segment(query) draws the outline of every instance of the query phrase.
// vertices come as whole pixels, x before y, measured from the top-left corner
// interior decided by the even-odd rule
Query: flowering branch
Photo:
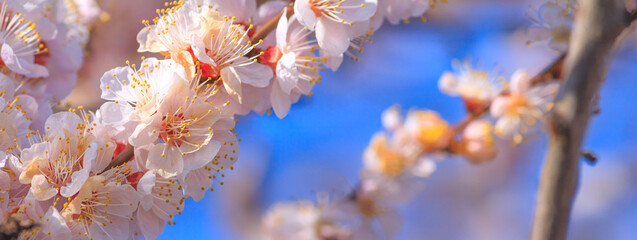
[[[566,82],[559,92],[549,124],[550,141],[541,177],[534,222],[532,233],[532,239],[565,239],[572,204],[578,180],[582,141],[592,114],[593,103],[592,99],[598,94],[604,80],[615,40],[628,24],[625,21],[627,13],[622,0],[582,0],[571,39],[571,43],[568,55],[566,56],[564,74]]]

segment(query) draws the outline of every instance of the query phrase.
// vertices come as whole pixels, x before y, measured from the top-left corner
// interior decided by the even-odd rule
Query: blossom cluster
[[[69,94],[77,79],[77,72],[82,64],[90,27],[103,12],[94,0],[6,0],[1,2],[0,16],[2,36],[0,87],[1,128],[0,135],[0,215],[35,226],[19,234],[18,239],[155,239],[167,224],[176,224],[174,217],[183,211],[186,197],[201,200],[214,183],[223,185],[222,179],[238,158],[240,140],[235,132],[235,116],[255,112],[262,114],[271,110],[280,118],[286,116],[292,104],[304,95],[311,96],[314,85],[321,82],[320,72],[326,67],[337,71],[345,56],[354,58],[373,32],[379,28],[385,19],[392,23],[413,17],[421,17],[434,1],[426,0],[395,1],[383,0],[321,0],[269,1],[257,7],[257,0],[184,0],[167,2],[153,20],[144,20],[137,36],[139,51],[155,55],[108,71],[100,79],[101,98],[108,101],[93,112],[77,107],[53,114],[52,107]]]

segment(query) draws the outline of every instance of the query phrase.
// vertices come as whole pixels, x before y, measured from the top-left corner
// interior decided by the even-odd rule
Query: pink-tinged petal
[[[79,116],[74,113],[68,112],[60,112],[52,115],[47,119],[45,123],[45,127],[47,134],[51,134],[58,137],[65,137],[65,130],[71,133],[76,133],[78,130],[78,125],[83,123]]]
[[[352,6],[347,8],[340,8],[343,12],[338,14],[339,17],[343,19],[347,22],[359,22],[369,20],[373,16],[376,11],[378,2],[377,0],[355,0],[350,3],[343,3],[343,5]]]
[[[445,72],[440,78],[438,82],[438,86],[441,92],[451,96],[457,96],[459,95],[458,82],[454,74],[449,72]]]
[[[317,41],[320,47],[325,50],[328,55],[333,56],[337,56],[345,52],[349,47],[350,42],[348,30],[347,29],[348,25],[330,20],[325,18],[319,18],[319,19],[316,25],[316,35]]]
[[[137,191],[141,197],[140,201],[140,205],[144,210],[149,211],[153,205],[153,201],[152,190],[155,185],[156,176],[153,171],[147,171],[142,177],[139,181],[137,187]]]
[[[215,131],[213,137],[214,140],[223,143],[215,159],[217,163],[216,165],[210,164],[208,165],[214,170],[225,170],[231,167],[238,159],[240,148],[238,140],[236,136],[232,132],[228,131]]]
[[[0,91],[6,91],[6,93],[2,96],[5,98],[12,98],[14,95],[15,85],[16,85],[13,79],[9,78],[7,75],[0,73]]]
[[[129,143],[135,147],[142,146],[154,143],[158,139],[159,135],[159,128],[157,125],[160,123],[155,123],[159,121],[158,117],[154,119],[148,123],[143,123],[137,126],[132,134],[129,138]]]
[[[191,37],[191,47],[195,56],[200,62],[212,65],[213,66],[218,66],[215,62],[211,57],[207,55],[206,51],[205,44],[203,41],[203,39],[193,34]]]
[[[495,129],[494,131],[497,135],[508,138],[509,137],[516,133],[519,128],[521,123],[519,118],[511,117],[503,117],[499,119],[498,119],[494,128]]]
[[[212,161],[214,156],[216,155],[221,147],[221,143],[214,141],[210,141],[209,143],[203,146],[196,151],[185,156],[184,157],[184,169],[187,171],[198,169],[203,167]]]
[[[220,73],[224,86],[225,89],[231,97],[232,97],[240,103],[242,102],[241,90],[241,82],[237,75],[236,76],[236,72],[233,67],[227,67],[222,69],[221,69]]]
[[[120,123],[123,121],[127,121],[134,109],[129,105],[118,104],[113,102],[105,102],[100,108],[97,113],[102,123],[107,125],[112,124]]]
[[[387,10],[387,1],[380,1],[377,6],[377,10],[370,20],[370,26],[374,31],[380,29],[380,28],[383,24],[384,23]]]
[[[279,85],[279,81],[274,82],[274,83],[272,87],[272,91],[270,96],[270,100],[276,116],[282,119],[283,118],[288,114],[291,104],[290,95],[285,93],[281,88]]]
[[[21,154],[21,161],[24,166],[26,166],[32,162],[33,161],[40,159],[45,159],[47,158],[47,154],[46,152],[48,144],[45,142],[41,142],[43,143],[37,143],[32,145],[28,148],[23,150]],[[28,181],[30,181],[30,177],[27,182],[23,182],[23,184],[28,184]]]
[[[179,151],[177,147],[169,145],[165,143],[159,143],[152,147],[149,154],[148,159],[146,163],[146,168],[153,170],[157,170],[157,173],[161,176],[165,178],[170,178],[182,173],[184,169],[183,155]]]
[[[399,128],[403,124],[403,120],[400,114],[401,109],[399,105],[394,105],[382,113],[381,118],[383,127],[389,130],[395,130]]]
[[[100,87],[102,91],[101,98],[108,100],[131,101],[136,101],[135,97],[131,95],[131,93],[128,89],[130,84],[130,80],[123,84],[122,80],[127,80],[130,75],[134,73],[133,69],[127,66],[128,67],[118,67],[105,72],[100,80]]]
[[[405,4],[401,1],[393,1],[384,9],[378,8],[381,10],[385,10],[387,19],[391,24],[397,24],[402,20],[406,18],[408,18],[411,13],[411,4]]]
[[[274,75],[271,68],[265,65],[258,63],[253,63],[248,65],[242,66],[235,66],[230,69],[233,74],[238,78],[241,83],[248,84],[257,87],[263,88],[268,86],[270,82]]]
[[[363,21],[359,22],[356,22],[349,26],[349,35],[351,39],[362,36],[366,36],[371,29],[371,22],[369,21]]]
[[[543,22],[547,23],[552,26],[560,21],[558,21],[558,20],[563,13],[563,12],[562,8],[555,3],[551,2],[547,2],[547,3],[541,5],[538,10],[538,15],[539,13],[540,18]]]
[[[568,41],[561,41],[552,39],[552,40],[549,41],[549,47],[554,50],[560,52],[566,52],[568,49]]]
[[[57,195],[57,191],[47,180],[45,176],[41,175],[34,175],[31,181],[31,191],[33,194],[36,200],[40,201],[44,201],[49,199]]]
[[[144,27],[137,35],[137,40],[139,44],[138,52],[157,52],[168,51],[168,48],[162,44],[160,40],[155,36],[157,36],[156,31],[157,25],[153,25],[148,27]]]
[[[0,53],[1,58],[4,63],[10,70],[19,74],[34,78],[45,77],[49,75],[49,73],[46,67],[33,63],[33,56],[29,56],[29,58],[25,59],[21,58],[15,54],[13,49],[6,43],[2,45]]]
[[[294,2],[294,13],[301,24],[311,30],[314,30],[317,23],[317,18],[313,10],[312,11],[312,6],[310,2],[310,0],[299,0]]]
[[[58,33],[58,27],[56,27],[54,23],[50,20],[46,18],[40,18],[35,24],[37,32],[39,33],[39,37],[44,41],[49,41],[55,39]]]
[[[530,41],[535,42],[545,41],[550,39],[552,34],[550,30],[544,27],[529,27],[527,31],[527,37],[528,37]]]
[[[213,124],[212,128],[216,130],[229,130],[235,127],[235,120],[231,118],[222,118],[218,120]]]
[[[364,220],[353,234],[353,235],[350,240],[380,240],[379,235],[374,229],[370,220]]]
[[[283,47],[287,46],[288,23],[287,14],[287,7],[286,9],[285,7],[284,12],[278,22],[278,24],[276,30],[276,46],[281,49],[283,49]]]
[[[411,12],[411,17],[416,17],[423,16],[424,13],[429,9],[431,5],[429,1],[415,1],[411,8],[412,14]]]
[[[201,168],[196,170],[190,171],[183,180],[181,180],[183,187],[184,191],[184,195],[192,197],[194,201],[198,201],[202,199],[205,195],[206,191],[210,188],[213,182],[212,173],[204,168]]]
[[[44,223],[41,227],[41,232],[45,233],[51,237],[51,239],[72,239],[72,234],[66,223],[65,219],[61,216],[57,209],[52,205],[48,210],[44,216]]]
[[[81,45],[78,39],[70,39],[67,41],[62,41],[60,38],[55,41],[51,41],[47,42],[47,47],[50,53],[52,53],[47,65],[50,68],[54,67],[63,72],[69,72],[73,73],[79,70],[83,62],[85,54],[84,50]],[[51,71],[51,77],[55,76],[54,75],[54,71]],[[73,84],[67,86],[72,88]]]
[[[38,115],[33,117],[34,118],[31,125],[34,130],[44,130],[45,121],[53,114],[52,106],[50,104],[46,104],[49,103],[43,99],[38,99],[40,100],[38,104]]]
[[[10,169],[15,172],[17,173],[21,173],[23,166],[23,164],[19,158],[11,154],[7,156],[8,160],[5,164],[7,164],[9,168]]]
[[[333,71],[337,71],[343,61],[343,55],[342,53],[337,55],[332,56],[322,48],[319,50],[320,56],[325,58],[325,65]]]
[[[3,109],[7,107],[7,100],[4,99],[6,98],[0,98],[0,109]],[[0,91],[4,91],[5,90],[0,90]]]
[[[186,83],[186,82],[179,81],[174,83],[168,91],[164,97],[159,107],[159,111],[162,115],[166,113],[172,114],[185,104],[184,103],[188,97],[194,95],[194,91],[190,90]]]
[[[421,159],[413,168],[410,173],[416,176],[424,178],[430,177],[432,173],[436,170],[437,167],[435,162],[431,160],[427,159]]]
[[[106,138],[100,137],[96,134],[98,137],[95,141],[96,147],[97,148],[95,161],[92,163],[91,172],[94,173],[100,173],[106,169],[106,168],[112,161],[115,150],[117,146],[116,141],[111,140]]]
[[[511,78],[510,85],[510,89],[511,93],[518,94],[523,94],[523,93],[527,92],[530,86],[530,82],[532,79],[530,75],[524,70],[521,69],[514,72]]]
[[[130,227],[131,226],[129,218],[122,218],[116,217],[112,222],[104,226],[98,223],[94,223],[89,225],[88,230],[92,239],[128,239]],[[108,210],[110,216],[116,215],[111,212],[111,207]],[[125,214],[130,216],[132,212]],[[137,208],[137,203],[133,205]],[[133,191],[132,195],[136,194]],[[127,186],[133,188],[129,185],[125,185]],[[123,203],[122,203],[122,205],[128,205]]]
[[[158,235],[160,235],[163,231],[166,221],[161,219],[155,215],[152,211],[145,210],[141,208],[138,208],[136,216],[136,220],[144,238],[150,240],[156,239]]]
[[[0,199],[9,199],[9,191],[8,191],[11,187],[11,179],[8,173],[4,171],[0,171],[0,190]],[[1,201],[0,202],[0,214],[4,215],[9,201],[5,200]]]
[[[256,0],[234,0],[230,1],[226,0],[213,0],[214,5],[218,11],[222,13],[227,16],[236,16],[236,22],[245,23],[249,21],[251,17],[255,15],[257,11],[257,4]]]
[[[237,110],[237,109],[234,110],[237,115],[243,115],[247,114],[251,110],[252,110],[261,102],[264,97],[266,93],[266,88],[255,87],[251,85],[242,84],[242,89],[243,93],[242,100],[240,107],[241,109]],[[235,106],[230,105],[231,108]]]
[[[296,55],[294,52],[290,52],[283,55],[277,64],[276,71],[278,83],[285,94],[289,95],[291,91],[296,85],[298,81],[300,75],[297,69],[296,64]]]
[[[142,62],[141,66],[147,65],[150,66],[159,66],[153,68],[153,72],[149,73],[149,75],[153,76],[148,78],[155,81],[155,85],[157,89],[159,96],[162,96],[172,89],[174,84],[177,82],[189,83],[188,82],[186,71],[184,67],[180,64],[171,59],[161,60],[154,58],[147,58]]]
[[[138,207],[139,199],[136,191],[131,185],[127,184],[122,184],[114,186],[108,191],[111,199],[114,203],[121,203],[114,206],[108,206],[109,214],[117,216],[131,216]]]
[[[383,213],[379,216],[378,215],[378,220],[385,236],[389,239],[393,239],[397,236],[398,231],[403,223],[402,219],[400,215],[396,209],[389,207],[383,209]]]
[[[74,172],[71,176],[71,182],[66,185],[60,188],[60,194],[65,197],[70,197],[78,193],[81,188],[84,184],[88,178],[90,174],[90,170],[92,169],[92,165],[96,157],[96,144],[92,144],[88,146],[90,147],[85,151],[85,155],[83,159],[83,164],[82,169]]]
[[[25,111],[26,116],[31,117],[29,118],[34,118],[38,116],[38,104],[35,98],[31,96],[27,95],[19,95],[19,99],[15,101],[13,105],[15,106],[19,104],[22,107],[19,109]]]
[[[490,108],[490,114],[495,117],[499,117],[504,115],[506,108],[508,104],[508,97],[500,96],[501,97],[496,97],[492,102]]]
[[[135,161],[134,167],[135,167],[137,171],[149,171],[146,167],[146,163],[148,159],[150,149],[154,146],[152,145],[148,145],[140,147],[135,147],[134,150],[134,163]]]

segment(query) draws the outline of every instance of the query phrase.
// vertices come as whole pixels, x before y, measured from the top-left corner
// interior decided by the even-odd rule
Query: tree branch
[[[593,100],[599,92],[605,77],[610,60],[612,50],[616,39],[628,24],[626,20],[627,13],[622,0],[581,0],[576,17],[569,50],[565,63],[564,74],[566,81],[558,94],[553,112],[549,121],[549,144],[541,176],[538,196],[532,232],[532,240],[539,240],[565,239],[567,233],[569,218],[578,180],[582,141],[592,114]]]

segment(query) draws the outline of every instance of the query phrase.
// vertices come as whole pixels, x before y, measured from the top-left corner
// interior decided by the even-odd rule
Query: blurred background
[[[459,99],[446,96],[439,92],[437,82],[440,75],[451,68],[452,59],[469,60],[484,69],[493,69],[507,77],[519,67],[536,74],[558,56],[544,45],[528,46],[525,30],[531,23],[526,16],[530,5],[538,5],[543,2],[519,1],[477,1],[453,0],[430,9],[425,23],[415,20],[411,23],[394,26],[387,24],[372,37],[373,42],[366,45],[359,61],[346,61],[338,72],[323,71],[323,84],[316,86],[313,96],[293,105],[289,115],[281,120],[273,116],[252,114],[240,117],[236,129],[242,141],[240,158],[233,171],[226,174],[224,186],[217,186],[200,202],[187,201],[183,214],[176,217],[176,226],[167,226],[159,239],[248,239],[260,223],[260,217],[272,204],[283,201],[316,200],[316,193],[325,192],[335,196],[345,195],[355,186],[362,166],[361,156],[372,135],[381,130],[380,113],[395,103],[407,108],[434,109],[450,122],[456,122],[464,116],[464,107]],[[397,239],[528,239],[543,155],[546,147],[546,135],[541,135],[521,146],[501,149],[496,160],[482,165],[473,165],[462,159],[447,159],[440,163],[437,170],[427,182],[427,186],[412,202],[400,208],[404,222]],[[582,162],[581,181],[572,217],[569,239],[634,239],[637,234],[637,184],[637,160],[635,148],[637,144],[637,99],[635,78],[637,57],[637,38],[630,37],[618,52],[611,66],[601,100],[601,115],[595,116],[584,146],[600,156],[595,167]],[[95,110],[100,104],[99,79],[106,70],[123,65],[125,61],[140,62],[135,36],[142,27],[141,20],[154,18],[156,8],[163,6],[163,1],[151,0],[122,1],[108,0],[102,6],[110,15],[110,20],[99,23],[94,27],[87,57],[77,89],[65,102],[69,104],[80,103]]]

